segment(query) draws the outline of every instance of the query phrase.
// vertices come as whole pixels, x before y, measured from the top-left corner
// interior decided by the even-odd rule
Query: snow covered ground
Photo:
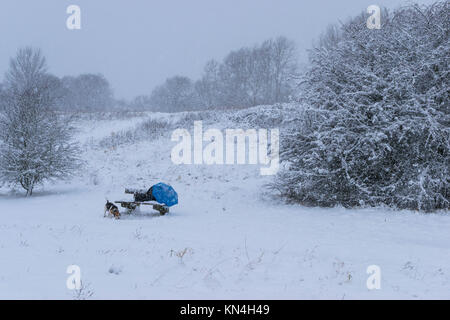
[[[348,210],[342,208],[322,209],[283,204],[268,197],[263,186],[272,178],[259,176],[259,167],[250,165],[220,166],[175,166],[170,159],[170,152],[175,143],[170,141],[170,134],[112,148],[100,147],[99,141],[115,132],[133,128],[146,119],[136,117],[128,119],[80,121],[81,131],[77,136],[83,146],[86,168],[70,182],[48,185],[37,190],[32,198],[24,198],[22,194],[0,189],[0,299],[74,299],[377,299],[450,299],[450,215],[444,213],[427,215],[406,211],[401,212],[384,209]],[[105,199],[120,200],[129,198],[123,192],[125,187],[148,187],[160,181],[171,184],[179,194],[180,203],[167,216],[161,217],[148,208],[118,221],[102,218]],[[70,290],[66,287],[68,265],[78,265],[81,269],[82,291]],[[381,267],[381,290],[369,290],[365,284],[369,276],[366,271],[371,264]],[[172,116],[159,114],[167,119]]]

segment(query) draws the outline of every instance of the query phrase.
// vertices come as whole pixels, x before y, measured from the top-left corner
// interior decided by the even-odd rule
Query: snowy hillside
[[[349,210],[341,208],[321,209],[284,204],[271,198],[264,187],[273,178],[260,176],[258,165],[174,165],[169,157],[175,143],[170,140],[170,133],[180,125],[191,131],[194,119],[204,116],[204,126],[209,126],[208,117],[214,117],[218,129],[244,127],[245,118],[253,122],[252,115],[264,112],[265,106],[225,115],[222,111],[199,114],[152,114],[101,120],[83,119],[78,121],[79,131],[77,137],[83,148],[84,170],[71,181],[37,189],[33,197],[25,198],[22,193],[12,194],[7,189],[0,189],[0,299],[55,299],[180,299],[302,299],[328,298],[333,299],[450,299],[450,217],[447,213],[429,214],[379,209]],[[135,215],[123,215],[121,221],[102,217],[105,198],[112,201],[130,198],[123,193],[125,187],[147,188],[160,181],[173,185],[179,196],[179,205],[172,208],[170,214],[162,217],[145,207]],[[79,265],[84,288],[80,291],[67,290],[68,265]],[[368,290],[366,283],[369,276],[366,271],[371,264],[381,267],[381,290]],[[170,130],[165,133],[138,134],[152,118],[156,122],[169,123]],[[243,121],[233,125],[233,116]],[[282,119],[271,109],[274,119]]]

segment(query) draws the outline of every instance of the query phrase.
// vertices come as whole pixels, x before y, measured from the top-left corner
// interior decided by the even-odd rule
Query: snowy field
[[[146,119],[136,117],[128,119],[79,121],[80,131],[78,135],[86,162],[84,170],[71,181],[38,188],[32,198],[24,198],[22,191],[14,193],[0,188],[0,299],[430,299],[450,299],[450,215],[446,213],[430,214],[382,209],[349,210],[341,208],[322,209],[283,204],[268,197],[264,187],[272,178],[259,176],[259,166],[175,166],[170,159],[170,152],[175,143],[170,141],[170,134],[123,144],[113,148],[102,147],[99,141],[115,132],[133,128]],[[123,192],[125,187],[148,187],[160,181],[171,184],[179,194],[179,205],[171,209],[170,214],[163,217],[147,209],[117,221],[103,217],[104,199],[115,200],[130,199]],[[68,265],[79,265],[84,289],[72,292],[66,286]],[[366,268],[377,264],[381,269],[381,290],[368,290]],[[156,115],[170,119],[168,115]]]

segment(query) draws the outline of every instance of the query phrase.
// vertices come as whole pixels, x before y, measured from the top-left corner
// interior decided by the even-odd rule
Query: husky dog
[[[117,219],[120,219],[120,213],[118,207],[112,203],[107,200],[107,203],[105,204],[104,213],[104,217],[106,217],[108,211],[108,216],[112,216]]]

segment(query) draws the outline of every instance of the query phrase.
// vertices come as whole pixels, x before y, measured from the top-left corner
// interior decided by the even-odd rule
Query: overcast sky
[[[46,55],[51,72],[58,76],[79,74],[88,72],[104,74],[112,84],[116,97],[129,99],[140,94],[148,94],[153,87],[172,75],[179,74],[195,78],[199,76],[206,61],[212,58],[220,60],[231,50],[258,43],[268,38],[283,35],[296,41],[301,55],[301,59],[305,59],[304,51],[328,24],[342,20],[366,10],[369,5],[376,4],[393,8],[405,4],[404,0],[192,0],[11,0],[0,0],[0,82],[8,66],[9,59],[19,47],[29,45],[40,47]],[[67,30],[66,25],[66,9],[71,3],[81,7],[81,30]],[[431,3],[433,0],[419,0],[419,3]]]

